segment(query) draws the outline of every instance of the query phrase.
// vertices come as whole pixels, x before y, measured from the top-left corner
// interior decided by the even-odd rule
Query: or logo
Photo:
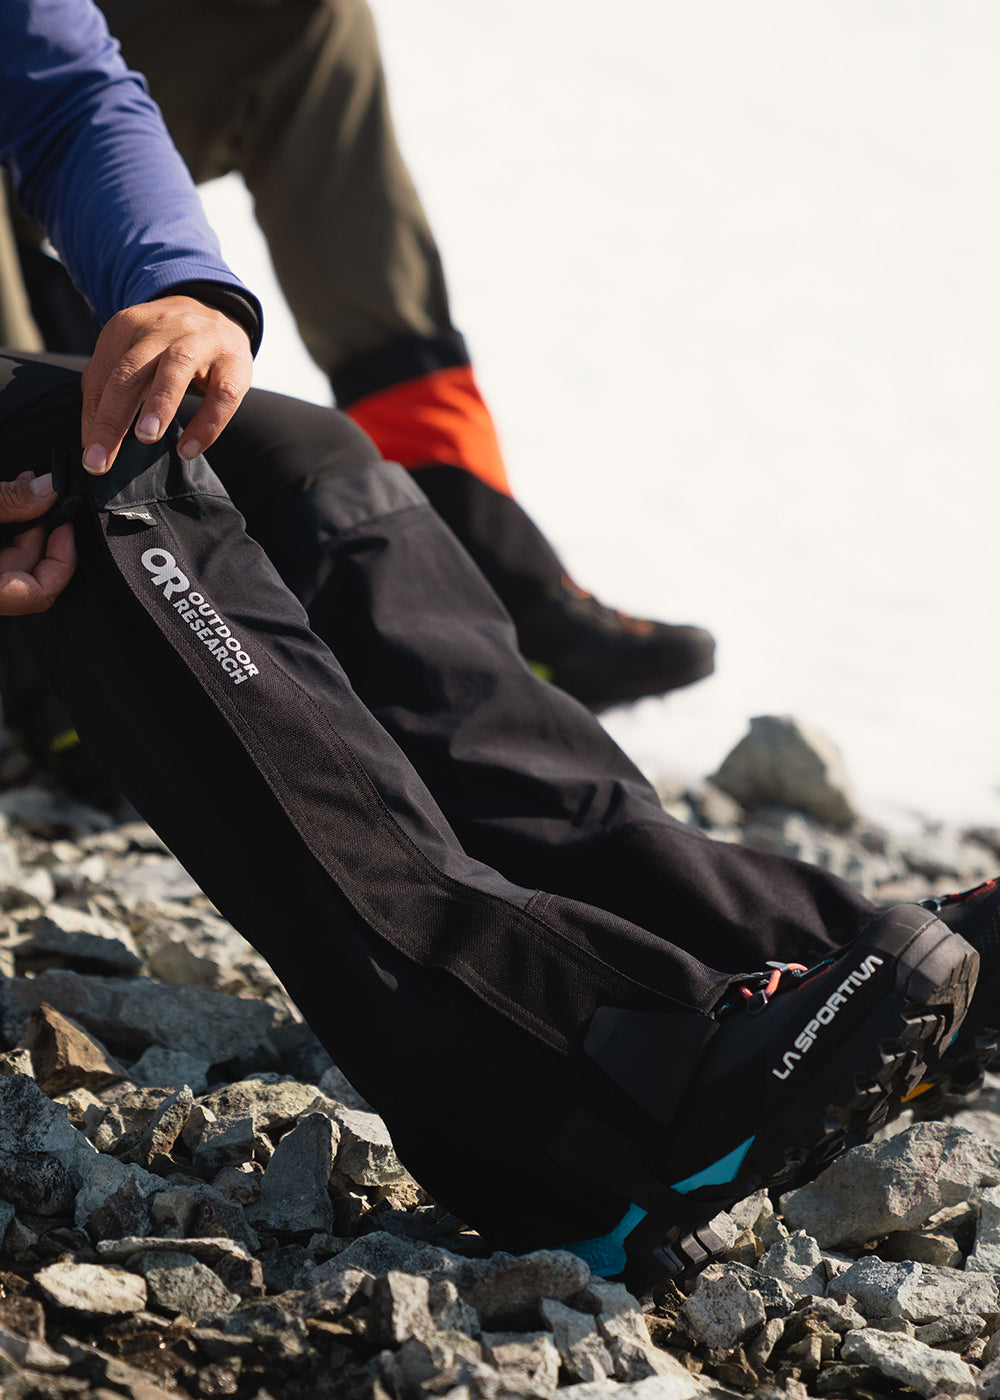
[[[171,552],[155,546],[141,555],[141,562],[150,575],[152,584],[160,590],[182,622],[186,623],[194,637],[204,645],[234,685],[238,685],[259,673],[250,656],[224,619],[202,593],[190,590],[190,581]]]
[[[816,1042],[818,1035],[822,1028],[832,1023],[840,1011],[857,989],[870,979],[875,969],[883,964],[883,959],[873,954],[864,959],[858,968],[851,972],[838,987],[817,1010],[815,1015],[806,1025],[793,1042],[795,1049],[787,1050],[782,1059],[782,1068],[772,1068],[772,1074],[782,1080],[787,1079],[797,1064]]]

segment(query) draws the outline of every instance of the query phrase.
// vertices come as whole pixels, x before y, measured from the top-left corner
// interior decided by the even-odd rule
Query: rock
[[[956,1313],[946,1317],[941,1317],[916,1328],[914,1335],[917,1340],[933,1347],[963,1352],[971,1338],[977,1337],[986,1328],[986,1319],[980,1316],[968,1313]]]
[[[264,1172],[259,1199],[248,1209],[248,1220],[261,1228],[280,1233],[330,1232],[333,1226],[333,1208],[328,1188],[337,1142],[334,1123],[322,1114],[308,1114],[281,1140]]]
[[[115,881],[116,893],[125,905],[131,907],[174,901],[184,901],[200,897],[201,890],[176,859],[170,855],[143,854],[132,856],[117,869]]]
[[[227,1238],[186,1238],[182,1240],[147,1235],[100,1241],[97,1246],[97,1253],[102,1262],[126,1262],[138,1255],[154,1252],[161,1254],[174,1252],[187,1255],[209,1265],[214,1274],[232,1291],[242,1297],[257,1297],[263,1292],[262,1273],[259,1261],[244,1248]]]
[[[162,1100],[141,1132],[130,1141],[123,1143],[118,1153],[119,1160],[136,1163],[155,1173],[169,1171],[173,1165],[170,1155],[182,1133],[193,1104],[192,1091],[185,1086]]]
[[[587,1265],[576,1256],[564,1251],[538,1251],[519,1256],[498,1252],[484,1259],[460,1260],[449,1275],[463,1297],[488,1327],[494,1319],[503,1320],[513,1315],[536,1310],[543,1298],[563,1301],[588,1286],[597,1291],[593,1294],[595,1311],[603,1305],[603,1298],[599,1290],[606,1286],[591,1278]],[[415,1260],[410,1267],[412,1272],[419,1272]]]
[[[207,1085],[210,1066],[208,1061],[189,1054],[185,1051],[154,1045],[147,1048],[131,1068],[130,1077],[135,1084],[145,1087],[157,1087],[173,1089],[189,1087],[194,1095],[201,1093]]]
[[[594,1316],[584,1313],[551,1299],[543,1299],[538,1307],[544,1321],[551,1331],[567,1378],[576,1382],[602,1381],[614,1377],[614,1361],[601,1335]]]
[[[383,1275],[390,1271],[407,1269],[409,1262],[417,1253],[417,1247],[411,1242],[385,1232],[377,1231],[354,1240],[343,1250],[325,1263],[312,1269],[312,1283],[316,1285],[334,1281],[344,1272],[361,1270],[375,1277]]]
[[[484,1333],[481,1340],[483,1358],[500,1372],[504,1391],[542,1397],[554,1395],[559,1381],[560,1357],[551,1337],[545,1332],[521,1332],[517,1333]]]
[[[858,817],[839,751],[824,734],[790,717],[758,716],[750,720],[750,730],[709,780],[747,809],[774,803],[794,808],[833,828],[850,828]]]
[[[65,1109],[52,1103],[32,1079],[20,1075],[0,1078],[0,1156],[15,1157],[24,1153],[39,1153],[53,1156],[63,1164],[74,1184],[81,1183],[97,1158],[97,1153],[84,1135],[70,1125]]]
[[[408,1175],[395,1153],[388,1130],[383,1122],[377,1115],[333,1105],[333,1117],[340,1130],[339,1144],[335,1163],[336,1171],[358,1186],[378,1186],[390,1184]]]
[[[263,1074],[236,1081],[205,1095],[200,1101],[201,1107],[221,1119],[252,1116],[258,1130],[274,1135],[281,1134],[309,1112],[333,1112],[336,1106],[313,1087],[275,1074]]]
[[[244,1115],[230,1115],[220,1121],[213,1121],[214,1116],[203,1118],[201,1130],[197,1135],[192,1154],[195,1166],[204,1173],[215,1173],[227,1166],[247,1163],[253,1159],[257,1143],[257,1126],[252,1113]],[[187,1141],[191,1146],[191,1135],[186,1133]]]
[[[78,1227],[90,1230],[92,1238],[100,1238],[103,1229],[116,1236],[137,1232],[148,1223],[147,1209],[152,1197],[166,1188],[165,1181],[135,1164],[125,1164],[105,1154],[96,1154],[88,1163],[74,1206],[74,1220]]]
[[[919,1228],[942,1208],[978,1198],[984,1187],[1000,1185],[1000,1150],[944,1122],[917,1123],[888,1140],[863,1144],[842,1155],[812,1182],[783,1196],[781,1204],[787,1221],[795,1228],[803,1228],[825,1246],[857,1245],[901,1229]]]
[[[681,1306],[681,1316],[689,1336],[698,1344],[729,1352],[762,1327],[767,1319],[760,1291],[751,1289],[725,1265],[711,1266],[700,1274],[694,1291]]]
[[[821,1295],[826,1291],[827,1275],[819,1246],[815,1240],[803,1231],[798,1231],[786,1239],[776,1242],[756,1265],[760,1272],[780,1281],[796,1296]]]
[[[103,1046],[81,1027],[44,1002],[32,1016],[22,1042],[23,1047],[30,1052],[36,1080],[46,1095],[55,1096],[80,1087],[95,1090],[127,1078],[125,1069],[109,1056]]]
[[[2,1027],[9,1041],[16,1042],[22,1037],[32,1013],[45,1001],[101,1038],[113,1053],[133,1059],[151,1044],[182,1050],[215,1065],[250,1057],[265,1062],[275,1054],[269,1035],[278,1022],[278,1012],[262,1001],[220,995],[188,987],[166,987],[141,979],[111,979],[58,970],[46,972],[33,979],[16,978],[2,985]]]
[[[126,926],[116,921],[90,914],[83,910],[50,902],[35,925],[29,942],[21,953],[42,954],[61,957],[66,963],[84,965],[78,970],[133,974],[142,969],[143,960]]]
[[[174,985],[190,985],[222,993],[237,994],[262,983],[276,984],[276,979],[264,961],[231,925],[218,917],[204,915],[180,920],[153,920],[143,929],[142,940],[150,973],[163,983]]]
[[[115,1315],[142,1310],[146,1305],[147,1293],[145,1281],[136,1275],[113,1267],[84,1263],[60,1262],[40,1269],[35,1276],[38,1285],[49,1299],[61,1307],[88,1314]]]
[[[937,1350],[913,1338],[865,1327],[849,1333],[843,1340],[841,1355],[845,1362],[859,1362],[873,1366],[886,1378],[904,1384],[926,1398],[940,1394],[973,1394],[977,1390],[974,1373],[967,1364],[950,1352]]]
[[[328,1068],[321,1077],[318,1087],[321,1094],[349,1109],[372,1113],[372,1107],[350,1083],[339,1068],[334,1065]]]
[[[227,1314],[241,1303],[240,1297],[228,1289],[214,1271],[188,1252],[151,1250],[133,1256],[132,1264],[143,1276],[154,1303],[169,1314],[182,1314],[194,1320],[208,1314]]]
[[[415,1277],[396,1270],[391,1270],[375,1280],[372,1289],[368,1331],[375,1346],[382,1347],[399,1346],[410,1338],[427,1339],[437,1330],[430,1308],[430,1286],[427,1278]]]
[[[151,1224],[164,1233],[180,1238],[227,1238],[253,1253],[260,1248],[259,1238],[246,1220],[243,1210],[207,1184],[173,1186],[159,1191],[151,1202]]]
[[[917,1294],[923,1275],[922,1265],[912,1263],[891,1263],[871,1254],[859,1260],[830,1283],[827,1291],[830,1296],[841,1301],[851,1300],[869,1322],[892,1317],[904,1317],[912,1320],[911,1305]]]
[[[77,1178],[56,1154],[41,1152],[20,1152],[16,1153],[0,1153],[0,1197],[19,1209],[43,1216],[58,1216],[71,1212],[77,1189]]]

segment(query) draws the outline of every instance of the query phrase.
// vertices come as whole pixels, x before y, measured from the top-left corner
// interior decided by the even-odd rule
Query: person
[[[402,1159],[427,1190],[496,1248],[570,1247],[597,1272],[641,1287],[704,1262],[713,1244],[707,1224],[721,1208],[760,1186],[790,1186],[872,1131],[922,1076],[939,1085],[980,1053],[978,1032],[996,1016],[995,884],[934,910],[909,904],[882,911],[827,871],[711,839],[676,822],[586,707],[530,671],[499,599],[410,478],[339,413],[246,389],[260,309],[222,261],[189,181],[139,80],[127,71],[90,0],[9,0],[0,12],[0,152],[27,207],[42,218],[104,325],[84,373],[52,356],[0,355],[1,603],[97,754],[224,915],[263,953],[339,1066],[385,1118]]]
[[[597,711],[695,683],[713,672],[715,641],[705,628],[640,619],[603,604],[572,580],[554,548],[513,496],[492,416],[482,398],[463,336],[453,325],[440,253],[394,135],[376,29],[365,0],[327,0],[263,5],[245,0],[103,0],[103,10],[131,65],[143,73],[189,168],[199,183],[235,169],[247,182],[278,278],[309,352],[330,380],[338,404],[366,431],[386,457],[407,467],[480,566],[512,614],[524,652],[546,676]],[[62,294],[47,306],[46,290],[60,269],[39,251],[38,232],[22,235],[27,280],[49,350],[89,350],[92,329]],[[20,321],[5,342],[32,348]]]

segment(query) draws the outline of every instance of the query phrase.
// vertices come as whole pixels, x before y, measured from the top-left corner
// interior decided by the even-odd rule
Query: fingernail
[[[152,414],[148,414],[139,421],[136,428],[136,436],[142,440],[153,441],[159,437],[161,428],[160,419]]]
[[[193,440],[185,440],[178,446],[178,452],[182,459],[187,460],[191,460],[200,455],[202,450],[200,443]]]
[[[52,474],[49,472],[31,479],[29,484],[31,492],[37,497],[41,498],[50,494],[53,489]]]
[[[95,444],[87,447],[82,459],[85,469],[93,473],[101,473],[106,470],[108,461],[106,452],[99,445]]]

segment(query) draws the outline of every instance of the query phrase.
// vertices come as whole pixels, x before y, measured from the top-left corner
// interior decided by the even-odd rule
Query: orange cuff
[[[344,412],[371,437],[385,458],[409,468],[438,464],[462,467],[502,494],[512,495],[493,422],[477,387],[471,366],[444,368],[415,379],[405,381],[355,400]]]

